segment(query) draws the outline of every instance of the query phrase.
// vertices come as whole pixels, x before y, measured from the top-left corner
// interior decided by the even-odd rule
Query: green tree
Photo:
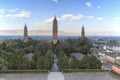
[[[14,49],[14,52],[6,52],[6,58],[7,56],[6,60],[7,60],[9,64],[9,68],[12,69],[19,69],[19,66],[22,62],[22,58],[24,55],[23,51],[20,49]]]
[[[43,70],[47,70],[51,68],[50,67],[49,63],[45,57],[43,56],[41,56],[37,62],[37,69]]]
[[[0,70],[4,71],[7,70],[8,66],[8,62],[4,59],[0,57]]]
[[[69,67],[69,68],[74,69],[79,69],[80,65],[80,61],[76,59],[74,59],[70,62]]]
[[[85,55],[80,62],[80,68],[84,69],[88,69],[89,67],[89,56]]]
[[[58,59],[58,65],[60,69],[60,70],[65,69],[67,69],[69,66],[69,60],[65,53],[63,52],[65,51],[61,51],[58,53],[58,57],[59,61]]]
[[[80,61],[80,68],[85,69],[101,69],[102,64],[101,64],[100,60],[99,60],[94,56],[90,56],[90,57],[86,55],[87,56],[83,56],[85,57]]]
[[[33,59],[32,64],[35,69],[37,69],[37,63],[40,57],[42,56],[41,51],[36,50],[33,56],[32,57],[32,61]]]
[[[48,50],[46,54],[45,53],[45,57],[49,63],[49,64],[51,67],[54,61],[54,55],[52,51],[53,50]]]
[[[90,69],[101,69],[102,64],[101,64],[100,60],[98,60],[95,56],[91,56],[89,60]]]
[[[82,47],[77,47],[76,50],[77,52],[81,52],[82,51]]]
[[[40,51],[36,50],[32,58],[35,63],[37,63],[37,62],[42,55]]]
[[[33,64],[31,62],[27,57],[23,56],[21,62],[21,64],[19,64],[18,69],[22,70],[26,69],[24,70],[28,69],[31,69],[32,68],[31,64]]]
[[[7,58],[6,60],[7,60],[9,64],[8,68],[9,66],[9,69],[17,69],[17,65],[18,65],[17,61],[16,57],[17,58],[16,56],[17,55],[11,52],[7,52],[6,54]]]
[[[90,50],[90,48],[86,45],[84,45],[81,50],[80,52],[86,55],[87,54],[89,54]]]

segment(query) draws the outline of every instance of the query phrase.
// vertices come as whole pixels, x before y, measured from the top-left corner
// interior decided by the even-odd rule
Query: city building
[[[28,33],[26,24],[25,23],[24,30],[24,42],[28,42]]]
[[[116,55],[114,54],[109,54],[111,53],[107,54],[106,54],[103,56],[105,60],[111,63],[115,63],[115,61]]]
[[[103,46],[103,50],[105,50],[107,52],[116,53],[120,53],[120,45],[111,45],[113,46],[109,45],[105,45]]]
[[[55,15],[55,18],[53,20],[53,33],[52,31],[53,37],[53,44],[57,44],[58,40],[58,25],[57,20]]]
[[[103,55],[103,58],[107,61],[114,64],[114,63],[120,65],[120,54],[106,53],[108,54]]]

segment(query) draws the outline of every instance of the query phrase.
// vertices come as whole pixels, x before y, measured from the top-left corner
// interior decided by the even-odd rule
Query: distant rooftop
[[[107,53],[106,55],[110,56],[114,58],[119,56],[120,58],[120,54],[115,54]]]
[[[32,60],[33,53],[28,53],[30,54],[24,55],[30,60]]]
[[[77,59],[80,60],[85,56],[81,53],[71,53],[71,56],[73,56]]]

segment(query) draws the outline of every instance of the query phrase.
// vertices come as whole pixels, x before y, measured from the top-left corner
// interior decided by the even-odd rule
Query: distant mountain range
[[[23,35],[24,31],[22,30],[0,30],[0,35]],[[29,30],[28,33],[30,35],[52,35],[52,31],[50,30]],[[61,35],[79,35],[77,33],[73,33],[61,31],[58,31],[58,34]]]
[[[89,36],[120,36],[120,32],[110,31],[104,31],[102,32],[86,32],[86,35]],[[0,35],[23,35],[24,31],[22,30],[0,30]],[[30,35],[52,35],[52,31],[50,30],[29,30],[28,33]],[[80,36],[81,34],[80,35],[81,32],[77,33],[62,31],[58,31],[59,36],[60,35],[71,36]]]

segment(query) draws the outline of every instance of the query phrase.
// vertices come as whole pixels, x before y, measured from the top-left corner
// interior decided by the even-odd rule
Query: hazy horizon
[[[85,35],[88,36],[120,36],[119,33],[110,31],[108,32],[103,32],[105,31],[101,32],[92,32],[94,33],[85,32]],[[0,35],[23,35],[24,34],[24,30],[22,29],[17,29],[15,30],[0,30]],[[28,35],[52,35],[52,30],[28,30]],[[71,32],[63,31],[58,31],[58,35],[72,36],[81,36],[81,31],[78,33]]]

